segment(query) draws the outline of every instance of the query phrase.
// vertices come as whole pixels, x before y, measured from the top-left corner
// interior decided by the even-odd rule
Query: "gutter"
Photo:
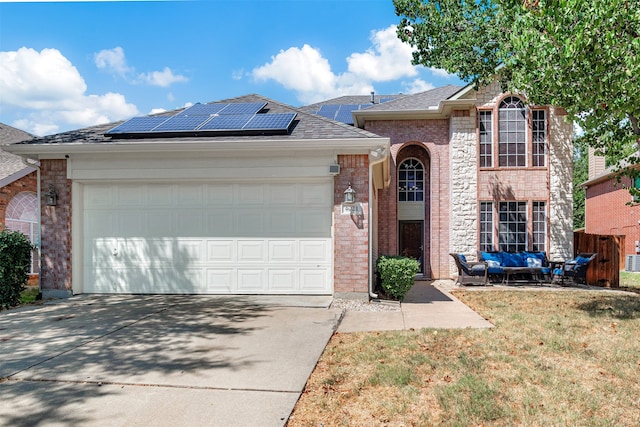
[[[378,298],[378,295],[373,292],[375,280],[374,279],[374,266],[372,250],[373,250],[373,243],[372,239],[373,231],[373,203],[372,203],[374,191],[373,184],[373,167],[380,164],[388,159],[390,150],[388,145],[384,147],[379,147],[375,150],[369,152],[369,201],[368,205],[369,215],[369,237],[368,241],[369,261],[369,290],[368,288],[369,298],[374,299]],[[383,185],[389,185],[386,181]]]

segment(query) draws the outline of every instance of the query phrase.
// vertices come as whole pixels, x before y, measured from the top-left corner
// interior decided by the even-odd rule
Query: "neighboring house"
[[[37,174],[35,169],[26,165],[19,156],[0,150],[0,229],[6,228],[11,230],[23,232],[33,243],[37,243],[38,223]],[[31,134],[4,124],[0,123],[0,146],[34,138]],[[29,282],[30,285],[38,285],[38,257],[34,253]]]
[[[74,293],[168,293],[313,294],[366,297],[375,284],[374,266],[379,254],[405,254],[420,259],[425,277],[451,278],[456,268],[447,253],[456,251],[474,255],[478,249],[545,250],[555,259],[572,255],[572,127],[558,108],[524,106],[522,98],[500,93],[498,83],[479,90],[449,86],[414,95],[381,97],[346,97],[297,109],[256,95],[251,95],[128,121],[119,126],[110,124],[39,138],[9,147],[9,151],[40,162],[41,187],[57,190],[57,206],[42,206],[42,285],[44,296],[64,296]],[[354,189],[356,203],[344,203]]]
[[[595,156],[594,150],[590,148],[588,153],[589,157],[588,167],[589,171],[588,180],[581,185],[585,188],[585,232],[589,234],[608,235],[625,235],[625,245],[623,255],[633,255],[640,254],[640,203],[628,192],[630,187],[640,188],[640,179],[633,179],[627,176],[621,176],[618,183],[618,167],[606,167],[604,156]],[[625,265],[623,261],[621,267]]]

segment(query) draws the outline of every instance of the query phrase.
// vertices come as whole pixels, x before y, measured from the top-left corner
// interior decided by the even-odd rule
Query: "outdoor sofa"
[[[546,256],[546,252],[535,252],[531,251],[515,252],[508,252],[498,251],[494,252],[482,251],[478,251],[478,260],[487,263],[488,274],[491,279],[507,284],[515,280],[540,283],[551,279],[551,275],[552,269]]]

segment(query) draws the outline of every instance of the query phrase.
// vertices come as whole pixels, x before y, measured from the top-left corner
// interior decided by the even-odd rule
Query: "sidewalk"
[[[400,310],[396,311],[369,312],[355,311],[346,311],[337,331],[341,333],[356,332],[406,330],[429,328],[449,329],[472,328],[491,328],[493,325],[452,295],[449,291],[454,288],[452,281],[441,280],[443,281],[417,281],[400,304]]]

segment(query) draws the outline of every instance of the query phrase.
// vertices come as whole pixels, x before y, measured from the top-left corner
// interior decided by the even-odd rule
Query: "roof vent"
[[[373,104],[375,104],[375,93],[373,90],[371,93],[371,101],[369,101]]]

